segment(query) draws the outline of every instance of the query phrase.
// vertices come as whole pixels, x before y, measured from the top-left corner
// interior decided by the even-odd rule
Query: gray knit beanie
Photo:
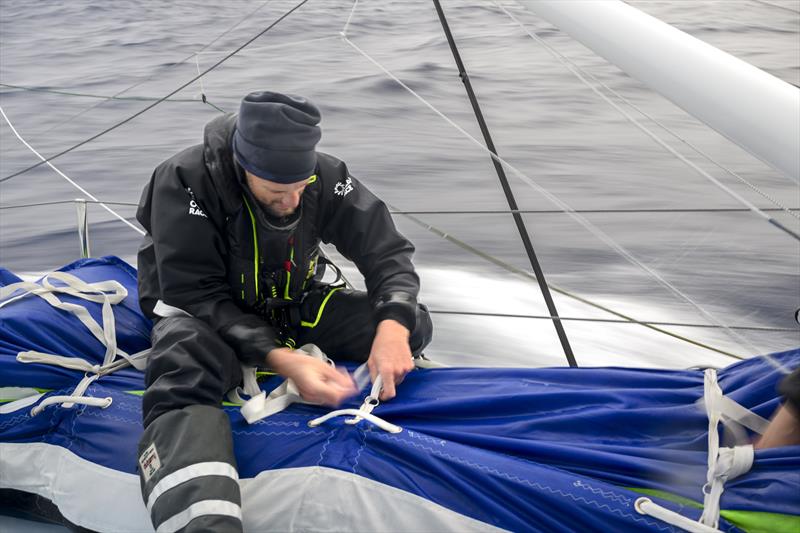
[[[315,148],[321,137],[321,131],[318,125],[321,117],[319,110],[313,103],[302,97],[266,91],[250,93],[242,100],[233,139],[233,151],[240,165],[249,172],[261,178],[278,183],[288,184],[297,182],[307,178],[314,174],[317,160]]]

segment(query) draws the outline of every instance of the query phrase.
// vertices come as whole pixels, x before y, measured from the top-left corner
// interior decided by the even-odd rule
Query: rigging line
[[[796,14],[800,14],[800,10],[796,10],[790,7],[780,5],[769,2],[762,0],[752,0],[753,2],[774,8],[785,10]]]
[[[268,50],[272,50],[306,44],[319,41],[338,39],[340,35],[334,34],[325,36],[308,39],[296,40],[255,47],[248,48],[247,52],[251,53]],[[200,55],[198,56],[211,55],[224,55],[228,53],[228,51],[199,51],[192,55]]]
[[[402,87],[482,150],[488,152],[492,157],[505,166],[516,176],[553,203],[564,210],[569,216],[597,238],[606,244],[631,263],[646,272],[663,286],[691,305],[710,321],[724,327],[722,323],[676,287],[650,268],[643,264],[629,252],[596,226],[576,212],[567,204],[559,198],[545,189],[528,176],[506,161],[490,151],[474,137],[422,97],[349,39],[342,36],[343,41],[354,49]],[[755,353],[764,353],[742,337],[734,332],[726,329],[726,332]],[[786,369],[772,358],[769,358],[771,363],[782,372]]]
[[[75,200],[62,200],[60,201],[54,201],[25,204],[21,204],[6,206],[0,206],[0,210],[9,209],[13,209],[33,207],[58,205],[75,203]],[[138,207],[138,204],[130,202],[121,202],[101,201],[87,200],[81,199],[84,203],[91,204],[101,204]]]
[[[260,37],[269,31],[286,18],[310,0],[301,0],[298,4],[284,14],[266,28],[252,37],[235,50],[224,57],[205,70],[199,75],[194,77],[169,93],[157,101],[149,105],[132,115],[94,135],[36,164],[16,172],[0,179],[0,183],[4,182],[31,170],[74,150],[110,132],[127,123],[189,86],[202,76],[210,72],[229,59]]]
[[[159,99],[155,97],[139,97],[109,96],[86,93],[73,92],[61,90],[27,86],[16,85],[0,83],[0,87],[4,87],[21,90],[35,92],[39,92],[62,95],[108,100],[141,101],[154,101]],[[196,103],[196,100],[190,99],[170,99],[170,102]]]
[[[205,90],[203,79],[200,69],[199,59],[199,55],[195,55],[195,62],[199,79],[200,88],[201,92],[200,96],[203,103],[208,105],[215,109],[219,112],[224,114],[225,110],[222,109],[209,101],[206,95]]]
[[[676,139],[719,168],[735,178],[755,192],[794,217],[800,219],[800,215],[796,215],[758,187],[735,172],[717,161],[697,147],[673,131],[668,127],[636,105],[627,98],[600,80],[590,72],[580,66],[568,57],[550,45],[543,39],[530,30],[503,6],[495,0],[494,5],[503,11],[533,39],[547,49],[547,51],[563,64],[583,83],[592,90],[595,89],[583,77],[573,70],[570,66],[590,78],[597,84],[616,97]],[[704,173],[704,177],[711,178]],[[612,102],[605,100],[613,106]],[[634,126],[639,126],[635,121]]]
[[[527,228],[521,215],[513,211],[512,215],[530,263],[538,283],[553,323],[566,358],[570,367],[578,367],[577,363],[564,328],[558,317],[558,312],[547,284],[544,272],[539,262]],[[439,18],[458,69],[460,78],[463,83],[475,116],[487,147],[493,155],[497,156],[497,151],[482,112],[456,44],[445,15],[439,0],[432,0]],[[515,210],[519,209],[502,165],[497,160],[491,159],[510,209]]]
[[[591,322],[639,325],[650,325],[715,329],[721,327],[716,325],[710,324],[678,323],[674,322],[644,321],[635,321],[616,319],[588,318],[589,317],[559,317],[565,321]],[[496,313],[429,309],[429,313],[436,314],[458,315],[473,316],[507,318],[540,319],[545,319],[549,320],[553,317],[546,315],[539,315]],[[787,328],[756,326],[727,326],[733,329],[753,331],[778,332],[797,332],[797,328]]]
[[[353,16],[357,7],[358,3],[359,0],[354,0],[354,3],[344,26],[340,34],[343,38],[347,36],[347,32],[349,28],[350,23]]]
[[[156,72],[126,88],[114,94],[114,97],[121,95],[151,80],[158,74],[183,64],[194,56],[194,52],[183,59],[175,63],[170,63],[163,67],[157,68]],[[216,42],[221,38],[250,18],[254,14],[266,5],[271,0],[267,0],[255,9],[210,42],[203,46],[200,50],[204,50]],[[59,127],[64,124],[68,123],[103,104],[105,102],[98,102],[44,131],[45,133]]]
[[[565,296],[628,321],[705,349],[741,360],[747,357],[731,353],[690,338],[638,320],[622,313],[549,283],[551,290]],[[412,215],[404,215],[419,226],[472,254],[477,256],[498,267],[522,278],[527,281],[535,280],[535,276],[527,271],[520,269],[472,246],[461,240],[431,225]]]
[[[580,209],[574,212],[585,214],[623,214],[676,213],[731,213],[750,212],[744,208],[679,208],[673,209],[665,208],[661,209]],[[506,210],[453,210],[449,211],[431,210],[390,211],[391,214],[404,215],[480,215],[505,214],[516,212],[523,214],[567,214],[565,210],[536,210],[528,209]],[[0,205],[0,210],[73,203],[74,199],[58,201],[32,203],[4,206]],[[135,207],[139,204],[132,202],[113,202],[105,200],[101,202],[110,205],[115,205]],[[767,208],[764,210],[780,211],[780,208]],[[102,203],[85,199],[85,203]],[[796,211],[800,208],[790,208]]]
[[[101,202],[94,196],[62,172],[46,159],[28,143],[23,139],[11,122],[2,107],[0,105],[0,113],[15,135],[22,143],[38,157],[42,160],[42,164],[47,164],[53,170],[84,194],[94,201],[99,203],[103,208],[141,235],[145,235],[144,231],[134,225],[105,204]]]
[[[576,209],[571,212],[586,214],[631,214],[686,213],[747,213],[751,210],[744,208],[655,208],[653,209]],[[558,209],[522,209],[510,210],[450,210],[446,211],[436,210],[391,211],[392,214],[421,214],[444,215],[489,214],[507,214],[511,213],[532,214],[565,214],[569,212]],[[781,208],[765,208],[766,211],[781,211]],[[800,211],[800,208],[790,208],[790,209]]]
[[[702,169],[670,146],[609,98],[586,80],[580,72],[566,61],[554,54],[555,57],[596,94],[620,113],[632,124],[648,136],[655,142],[674,156],[711,182],[723,191],[750,209],[753,213],[757,214],[774,226],[800,241],[800,235],[786,227],[762,211],[756,206]],[[502,6],[494,3],[519,25],[531,37],[540,42],[530,31]]]

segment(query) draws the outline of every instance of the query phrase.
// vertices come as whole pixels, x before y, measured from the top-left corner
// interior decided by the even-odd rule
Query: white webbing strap
[[[398,433],[403,431],[402,427],[390,423],[370,413],[357,409],[345,409],[335,410],[308,422],[308,427],[316,427],[329,420],[335,417],[342,416],[354,416],[367,421],[385,431],[392,433]]]
[[[635,508],[639,513],[649,515],[692,532],[703,532],[718,531],[720,513],[720,501],[726,482],[751,470],[754,458],[753,445],[729,447],[720,447],[718,428],[720,421],[727,420],[742,424],[760,434],[769,422],[724,395],[718,383],[716,369],[709,368],[704,371],[704,396],[702,400],[706,410],[708,419],[708,465],[706,483],[702,489],[704,496],[703,513],[697,522],[656,504],[647,498],[639,498],[635,504]]]
[[[752,445],[738,446],[731,448],[720,448],[719,441],[718,425],[722,418],[724,410],[730,413],[738,419],[745,418],[740,415],[746,414],[755,415],[745,408],[732,400],[725,398],[717,380],[717,374],[715,369],[706,369],[704,373],[704,401],[709,422],[708,431],[708,462],[707,481],[703,488],[704,498],[704,509],[700,519],[700,523],[714,528],[718,527],[720,512],[720,499],[724,489],[724,485],[727,480],[732,479],[750,470],[754,455]],[[731,404],[738,406],[731,411]]]
[[[250,425],[262,419],[282,411],[292,404],[297,403],[314,404],[303,400],[294,382],[290,379],[286,380],[268,395],[260,389],[256,380],[256,367],[243,366],[243,390],[238,388],[228,392],[228,398],[235,403],[242,403],[241,414]],[[336,366],[316,345],[307,344],[296,350],[310,356],[325,362],[332,366]],[[244,402],[241,397],[242,392],[251,397]]]
[[[372,411],[380,404],[379,397],[382,387],[382,378],[379,374],[373,383],[370,393],[364,400],[359,409],[345,409],[335,410],[308,422],[308,427],[315,427],[335,417],[342,416],[353,416],[344,421],[346,424],[353,425],[365,420],[385,431],[392,433],[398,433],[402,431],[402,427],[396,425],[388,422],[372,414]],[[370,373],[366,362],[356,369],[353,376],[356,385],[359,391],[369,382]]]
[[[370,393],[364,400],[358,411],[361,413],[371,413],[380,403],[379,397],[382,390],[382,378],[379,374],[372,386]],[[358,389],[361,390],[369,381],[369,369],[366,362],[358,367],[354,373],[353,378]],[[361,421],[363,417],[359,415],[345,421],[346,424],[353,425]]]
[[[88,283],[70,274],[62,272],[52,272],[43,278],[40,285],[33,282],[19,282],[0,288],[0,304],[0,308],[29,295],[38,296],[54,307],[68,312],[76,316],[106,349],[102,365],[96,365],[78,357],[70,357],[33,351],[20,352],[17,356],[18,361],[24,363],[42,363],[85,372],[87,376],[79,383],[71,396],[50,396],[32,410],[31,415],[37,414],[49,405],[65,402],[65,407],[71,407],[76,403],[106,407],[111,404],[111,398],[96,399],[83,397],[88,385],[100,376],[110,373],[129,364],[140,370],[144,370],[149,349],[131,356],[117,347],[115,321],[112,305],[120,303],[127,297],[128,293],[124,286],[114,280],[92,283]],[[89,301],[102,304],[102,328],[84,306],[62,301],[56,296],[57,292]],[[62,283],[57,285],[51,280],[56,280]],[[117,356],[122,356],[124,360],[116,360]],[[23,292],[14,296],[19,291]]]
[[[284,410],[293,403],[316,404],[303,400],[294,382],[290,379],[286,380],[268,395],[258,387],[254,367],[243,366],[243,390],[239,388],[233,390],[228,393],[228,398],[233,402],[242,403],[241,393],[250,395],[249,399],[244,401],[240,410],[243,417],[250,424]],[[346,409],[333,411],[308,423],[309,427],[315,427],[334,417],[346,415],[354,416],[346,423],[354,424],[362,420],[366,420],[386,431],[394,433],[402,431],[400,427],[385,421],[370,413],[379,403],[377,399],[382,388],[382,383],[380,375],[374,383],[370,394],[364,401],[360,409]],[[327,357],[316,345],[308,344],[296,350],[335,366],[334,362]],[[356,370],[353,377],[356,384],[359,389],[363,388],[369,381],[369,372],[366,362]]]
[[[662,507],[646,497],[640,497],[634,502],[634,507],[637,512],[643,515],[648,515],[681,528],[691,533],[720,533],[719,529],[707,526],[666,508]]]

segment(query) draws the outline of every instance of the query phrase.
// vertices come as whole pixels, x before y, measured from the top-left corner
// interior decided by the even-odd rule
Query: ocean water
[[[532,317],[548,314],[536,283],[522,273],[531,270],[488,155],[359,52],[357,46],[471,136],[481,137],[432,3],[405,1],[349,0],[311,0],[271,30],[179,93],[120,127],[53,161],[59,170],[131,221],[142,189],[156,164],[201,139],[203,125],[222,111],[235,111],[242,95],[261,88],[303,95],[317,103],[324,114],[321,149],[344,159],[353,173],[396,210],[418,214],[394,216],[398,227],[417,245],[415,261],[423,281],[422,298],[435,313],[436,335],[427,355],[448,364],[559,366],[566,362],[550,320]],[[682,368],[694,365],[726,365],[742,357],[796,347],[800,342],[794,311],[800,306],[800,245],[753,213],[732,211],[678,212],[668,210],[742,207],[691,168],[662,149],[582,83],[493,2],[443,0],[443,5],[500,155],[544,189],[576,210],[595,210],[584,217],[664,281],[637,267],[564,213],[526,213],[524,218],[561,315],[571,319],[618,319],[597,305],[638,320],[693,325],[659,326],[671,335],[636,324],[567,320],[564,325],[579,364]],[[218,62],[296,5],[291,1],[248,2],[236,0],[212,6],[204,2],[31,2],[0,0],[0,105],[18,133],[42,155],[53,155],[129,117]],[[501,1],[530,32],[677,133],[679,141],[642,119],[645,124],[696,164],[760,207],[775,207],[764,195],[791,209],[800,207],[798,186],[537,16],[533,0]],[[629,1],[632,5],[792,84],[800,86],[800,4],[797,0]],[[49,167],[42,166],[0,184],[0,265],[19,273],[52,270],[79,257],[74,199],[83,195]],[[134,263],[140,235],[95,204],[90,207],[92,255],[114,254]],[[3,120],[0,124],[0,179],[39,161]],[[520,209],[545,211],[558,209],[537,190],[508,173]],[[686,147],[687,141],[747,181],[752,188]],[[800,232],[797,211],[772,213],[778,221]],[[345,267],[350,279],[358,284],[356,269]],[[351,45],[339,38],[346,24]],[[756,328],[725,331],[717,325]]]

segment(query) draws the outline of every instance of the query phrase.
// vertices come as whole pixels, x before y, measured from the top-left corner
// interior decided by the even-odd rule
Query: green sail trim
[[[728,510],[723,509],[720,513],[721,517],[749,533],[797,533],[800,529],[800,515],[794,515],[754,511]],[[660,490],[632,487],[621,487],[628,490],[642,494],[659,498],[669,501],[702,510],[703,505],[692,500]]]
[[[24,397],[8,398],[0,398],[0,403],[7,403],[23,399],[27,397],[28,396],[22,396]],[[41,388],[31,387],[29,388],[34,390],[38,393],[44,394],[45,393],[50,392],[54,389],[47,389]]]

